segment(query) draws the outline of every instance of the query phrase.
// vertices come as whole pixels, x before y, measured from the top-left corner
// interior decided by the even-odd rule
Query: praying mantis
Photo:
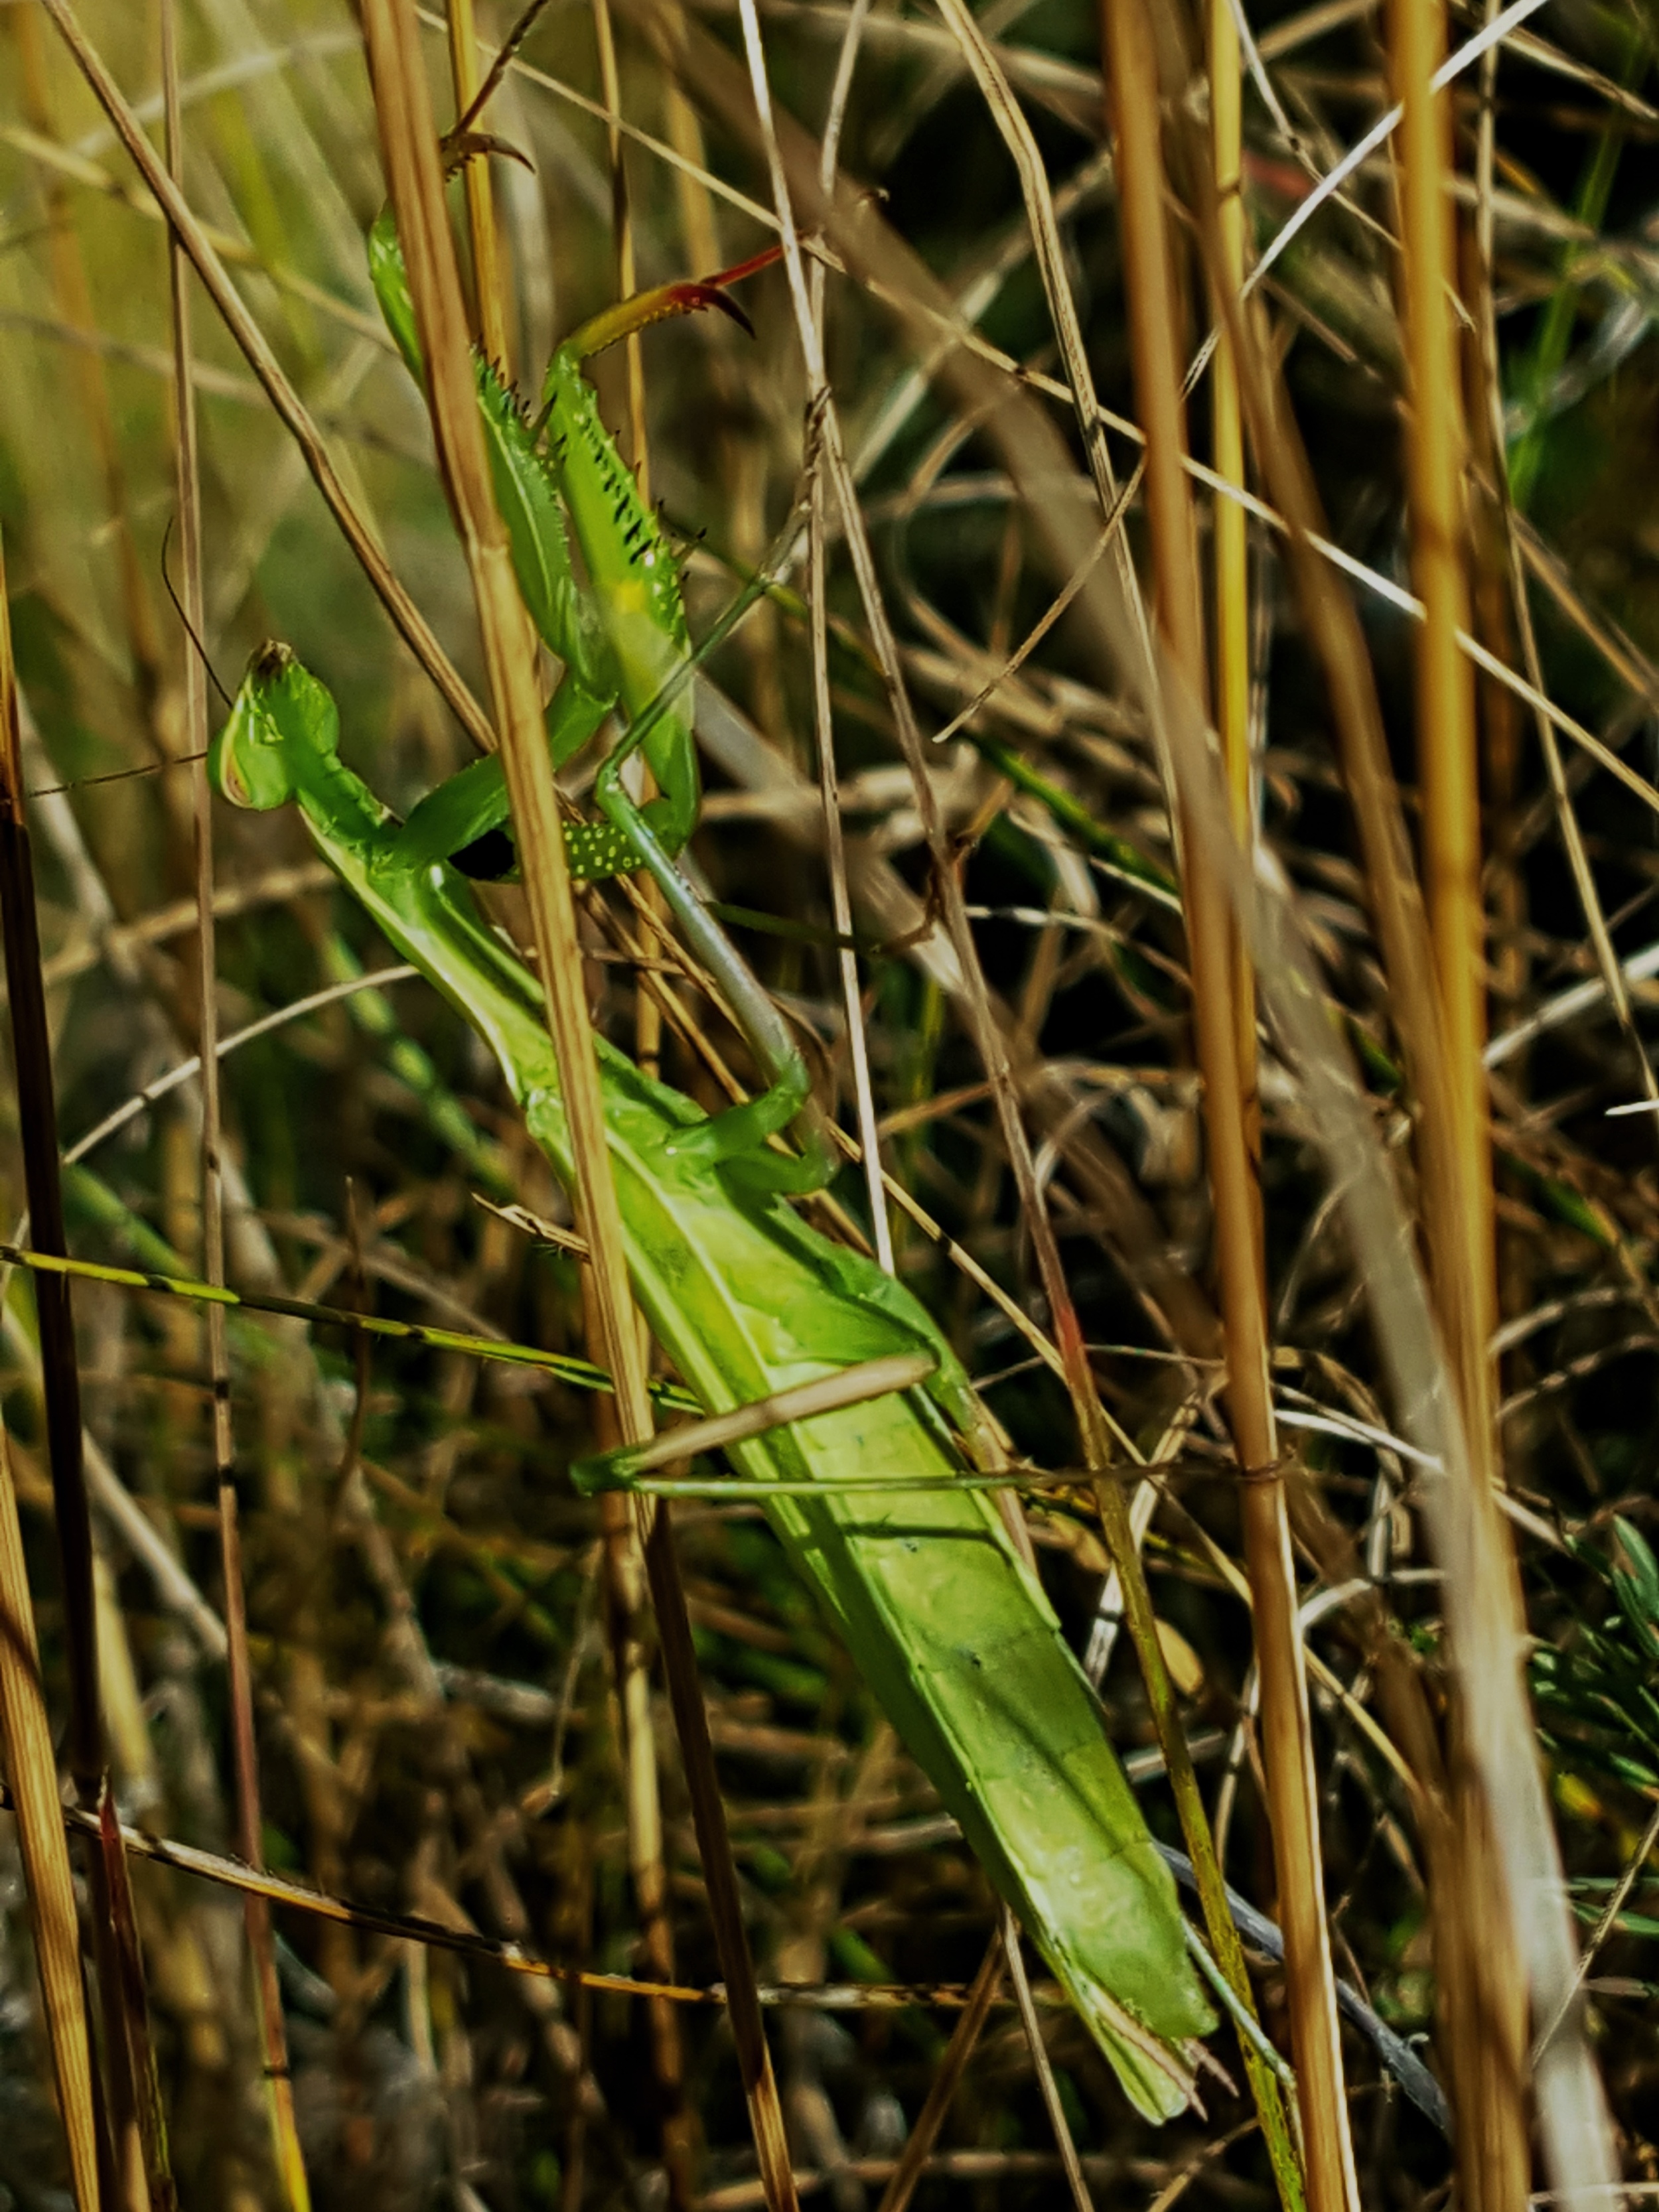
[[[989,1877],[1061,1981],[1137,2108],[1155,2120],[1173,2117],[1192,2100],[1197,2041],[1215,2025],[1190,1959],[1173,1886],[1104,1732],[1097,1703],[1046,1597],[958,1439],[983,1439],[985,1421],[956,1354],[920,1303],[869,1260],[817,1232],[784,1199],[827,1179],[821,1121],[799,1157],[766,1147],[810,1106],[805,1065],[770,1001],[673,863],[698,810],[686,629],[672,559],[601,421],[580,360],[599,342],[679,307],[651,294],[587,325],[553,357],[538,427],[483,363],[478,392],[526,602],[568,672],[549,713],[549,744],[562,762],[619,702],[630,726],[595,785],[602,822],[569,825],[572,870],[592,876],[642,867],[657,881],[682,932],[721,984],[768,1079],[761,1096],[711,1117],[595,1036],[610,1157],[634,1291],[656,1339],[707,1415],[733,1413],[870,1362],[900,1359],[908,1386],[751,1431],[725,1447],[902,1736],[958,1821]],[[493,762],[479,762],[422,801],[402,824],[340,757],[335,702],[287,647],[257,653],[210,757],[210,774],[223,797],[256,810],[297,804],[318,850],[382,933],[485,1039],[538,1143],[567,1188],[574,1176],[571,1145],[538,983],[477,911],[463,868],[501,872],[507,805]],[[394,235],[383,218],[371,251],[378,291],[406,356],[418,364]],[[660,796],[636,808],[622,786],[618,757],[635,744],[651,762]],[[629,1480],[623,1454],[587,1466],[597,1481]]]

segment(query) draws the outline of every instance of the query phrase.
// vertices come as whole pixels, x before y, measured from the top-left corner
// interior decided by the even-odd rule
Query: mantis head
[[[253,654],[229,717],[212,742],[208,766],[214,786],[234,805],[264,811],[276,808],[294,798],[307,763],[334,756],[338,744],[338,716],[329,691],[307,672],[285,644],[269,641]]]

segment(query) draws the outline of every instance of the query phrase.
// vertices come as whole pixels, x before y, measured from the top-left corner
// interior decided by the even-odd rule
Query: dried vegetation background
[[[1650,1091],[1659,885],[1659,112],[1650,105],[1653,18],[1637,5],[1555,0],[1456,79],[1452,95],[1470,625],[1488,653],[1537,687],[1477,693],[1498,1335],[1493,1435],[1528,1625],[1538,1725],[1624,2171],[1659,2187],[1658,1912],[1646,1857],[1659,1795],[1654,1500],[1659,1183],[1651,1115],[1606,1115]],[[1112,1420],[1146,1456],[1171,1462],[1145,1544],[1166,1650],[1230,1881],[1281,1918],[1216,1320],[1212,1184],[1208,1171],[1165,769],[1133,686],[1106,690],[1078,607],[1057,616],[1004,454],[919,368],[916,350],[868,284],[825,280],[827,354],[906,674],[927,731],[937,802],[1024,1094],[1039,1182]],[[541,1956],[623,1977],[666,1954],[642,1942],[613,1662],[621,1647],[597,1513],[563,1471],[591,1443],[592,1401],[533,1371],[239,1314],[228,1330],[264,1855],[271,1869],[380,1911],[521,1943]],[[81,1257],[195,1276],[202,1270],[200,1030],[187,654],[163,578],[175,504],[167,231],[44,13],[0,6],[0,501],[72,1249]],[[307,1301],[582,1354],[569,1255],[498,1209],[568,1218],[475,1041],[418,979],[342,996],[362,970],[387,964],[289,817],[214,817],[229,1279]],[[835,1994],[769,2014],[801,2185],[839,2212],[874,2207],[957,2015],[929,1991],[971,1981],[995,1924],[994,1899],[757,1511],[684,1507],[677,1517],[701,1670],[760,1979]],[[1337,1971],[1452,2080],[1413,1749],[1380,1681],[1411,1670],[1424,1709],[1444,1719],[1449,1682],[1436,1560],[1366,1303],[1376,1255],[1354,1248],[1305,1098],[1267,1032],[1261,1055],[1261,1194],[1273,1395],[1290,1475],[1328,1905]],[[354,2212],[664,2202],[661,2023],[627,1993],[568,1988],[370,1927],[278,1909],[276,1962],[312,2202]],[[385,194],[359,30],[331,0],[196,0],[181,11],[185,189],[410,592],[478,687],[471,602],[418,398],[374,310],[363,236]],[[885,1162],[948,1249],[898,1208],[891,1213],[901,1274],[947,1327],[1018,1451],[1050,1471],[1079,1458],[1030,1226],[936,927],[939,884],[837,541],[828,582],[830,680],[864,1024]],[[716,94],[737,65],[737,13],[720,0],[621,13],[551,0],[489,111],[511,360],[528,381],[563,331],[637,283],[714,270],[764,246],[771,201],[763,151]],[[195,1309],[84,1282],[75,1292],[97,1540],[100,1680],[122,1815],[152,1833],[222,1853],[236,1847],[208,1346]],[[1075,446],[1048,283],[999,122],[965,63],[952,12],[766,0],[774,99],[816,140],[833,110],[843,169]],[[1375,673],[1401,796],[1415,834],[1426,722],[1414,675],[1400,174],[1381,143],[1322,201],[1259,287],[1262,356],[1281,370]],[[404,808],[469,756],[319,501],[246,364],[199,294],[196,309],[205,645],[233,686],[249,650],[289,640],[339,700],[349,760]],[[1334,736],[1330,696],[1279,536],[1258,509],[1248,530],[1248,802],[1265,864],[1291,894],[1408,1208],[1419,1106]],[[811,664],[802,602],[781,592],[717,658],[702,688],[708,787],[695,866],[716,896],[789,927],[735,926],[779,999],[815,1042],[819,1091],[852,1126],[851,1059],[817,797]],[[807,397],[795,325],[775,270],[744,289],[753,341],[715,317],[650,333],[642,349],[651,490],[683,547],[694,633],[759,562],[799,494]],[[134,1875],[160,2081],[180,2203],[250,2211],[280,2203],[241,1908],[233,1891],[140,1864]],[[994,0],[978,19],[1034,138],[1116,471],[1139,459],[1130,308],[1101,72],[1102,26],[1084,0]],[[1252,258],[1392,100],[1383,20],[1360,0],[1252,9],[1247,29],[1242,201]],[[1042,2013],[1057,2099],[1097,2203],[1272,2200],[1247,2100],[1211,2079],[1205,2117],[1138,2123],[1082,2029]],[[1048,2204],[1065,2185],[1048,2106],[1016,2010],[990,2012],[921,2185],[920,2203]],[[0,2205],[67,2204],[64,2159],[12,1823],[0,1815]],[[1107,1557],[1090,1493],[1027,1501],[1046,1584],[1101,1691],[1156,1832],[1179,1842],[1135,1659],[1102,1607]],[[33,1304],[14,1274],[4,1306],[3,1399],[51,1711],[64,1716],[64,1619],[49,1511]],[[1447,2145],[1380,2072],[1363,2037],[1345,2040],[1358,2183],[1366,2207],[1436,2205],[1450,2184]],[[717,2006],[677,2010],[702,2203],[760,2203],[732,2045]],[[656,1727],[674,1978],[718,1978],[684,1782],[665,1705]],[[82,27],[160,143],[153,10],[88,0]],[[1190,355],[1211,320],[1199,243],[1204,196],[1172,167],[1173,228]],[[591,920],[597,1017],[632,1047],[632,972]],[[712,1106],[722,1095],[696,1052],[671,1031],[665,1074]],[[1263,2015],[1288,2034],[1279,1966],[1252,1950]],[[7,1220],[22,1204],[11,1091],[0,1152]],[[625,357],[598,365],[609,419],[632,416]],[[1196,74],[1170,105],[1171,131],[1208,127]],[[428,24],[439,114],[455,112],[442,26]],[[1213,494],[1195,504],[1212,618]],[[1164,30],[1201,52],[1209,26],[1165,10]],[[1191,435],[1212,458],[1207,384],[1196,387]],[[486,50],[510,27],[479,0]]]

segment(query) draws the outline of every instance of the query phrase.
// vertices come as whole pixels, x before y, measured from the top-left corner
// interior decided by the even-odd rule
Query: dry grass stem
[[[1254,1076],[1254,1017],[1248,1065],[1240,1063],[1239,1036],[1255,998],[1224,887],[1202,862],[1183,871],[1183,896],[1227,1352],[1228,1416],[1243,1486],[1241,1507],[1252,1594],[1267,1795],[1285,1939],[1285,1960],[1309,2203],[1318,2212],[1349,2212],[1358,2201],[1328,1931],[1310,1718],[1297,1617],[1297,1595],[1271,1393],[1259,1193],[1249,1080]],[[1181,389],[1182,337],[1164,219],[1164,172],[1159,137],[1160,77],[1153,22],[1140,0],[1105,0],[1103,14],[1117,148],[1121,216],[1137,392],[1147,440],[1147,489],[1158,626],[1166,650],[1160,690],[1165,711],[1203,726],[1209,687],[1194,515],[1180,460],[1187,444]]]
[[[561,823],[538,696],[533,645],[491,488],[465,346],[459,288],[413,11],[405,0],[371,0],[364,15],[384,156],[420,329],[441,472],[468,560],[502,742],[504,764],[576,1169],[575,1223],[588,1248],[588,1268],[625,1443],[646,1441],[652,1429],[641,1335],[629,1288],[605,1130]],[[794,2193],[771,2065],[757,1999],[666,1507],[658,1506],[645,1537],[646,1562],[694,1807],[755,2136],[773,2212],[793,2212]]]
[[[1462,388],[1448,295],[1455,279],[1449,101],[1431,88],[1443,55],[1444,19],[1440,5],[1395,0],[1389,13],[1390,59],[1400,106],[1401,285],[1412,379],[1407,452],[1414,581],[1425,616],[1417,640],[1416,750],[1423,796],[1424,884],[1443,1021],[1444,1140],[1452,1205],[1429,1229],[1437,1304],[1458,1382],[1475,1487],[1469,1509],[1486,1522],[1486,1543],[1501,1573],[1509,1546],[1490,1497],[1493,1465],[1492,1334],[1497,1320],[1493,1204],[1486,1067],[1486,931],[1473,678],[1457,640],[1471,622],[1466,572]],[[1448,2021],[1449,2055],[1457,2084],[1459,2176],[1469,2204],[1495,2212],[1526,2189],[1528,2151],[1522,2097],[1526,2004],[1512,1926],[1522,1899],[1502,1900],[1490,1804],[1455,1751],[1452,1779],[1468,1961]],[[1497,1644],[1462,1655],[1468,1668],[1507,1669],[1522,1630],[1514,1601]],[[1441,1919],[1444,1941],[1456,1940],[1449,1910]]]
[[[512,366],[507,341],[497,229],[489,154],[478,153],[467,157],[463,171],[478,343],[486,356],[510,377]],[[479,94],[478,49],[472,0],[451,0],[447,12],[451,66],[459,120],[471,112]]]
[[[216,936],[211,805],[205,763],[208,732],[207,672],[202,656],[207,626],[203,578],[198,437],[193,383],[189,258],[176,233],[171,233],[169,269],[173,342],[176,508],[185,627],[184,736],[191,766],[198,984],[197,1056],[201,1103],[201,1262],[205,1282],[217,1288],[226,1282]],[[223,1306],[209,1304],[204,1316],[211,1398],[210,1423],[225,1601],[224,1620],[239,1849],[252,1867],[263,1863],[263,1826],[234,1462],[228,1351]],[[310,2193],[296,2122],[270,1917],[265,1901],[249,1894],[243,1910],[264,2063],[273,2162],[289,2212],[309,2212]],[[181,191],[185,150],[174,0],[163,0],[161,25],[167,173]],[[125,1860],[118,1851],[110,1863],[124,1875]]]
[[[852,901],[847,871],[830,685],[828,619],[828,553],[825,486],[817,430],[809,423],[809,494],[807,590],[811,656],[813,726],[823,811],[824,855],[830,888],[832,928],[844,941],[852,933]],[[895,1273],[893,1238],[880,1158],[879,1138],[857,956],[843,940],[839,957],[842,1000],[846,1018],[849,1066],[875,1257],[884,1273]],[[848,15],[821,147],[818,176],[822,190],[834,190],[841,135],[869,0],[854,0]],[[811,273],[810,313],[822,348],[823,341],[825,270],[816,259]],[[808,403],[816,411],[817,394]]]
[[[1023,1957],[1019,1927],[1012,1912],[1005,1906],[1001,1920],[1003,1962],[1018,2007],[1028,2047],[1060,2155],[1061,2166],[1076,2212],[1095,2212],[1094,2204],[1071,2133],[1043,2038]]]

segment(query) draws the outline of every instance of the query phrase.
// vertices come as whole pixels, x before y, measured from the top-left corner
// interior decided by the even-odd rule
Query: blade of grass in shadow
[[[82,1974],[78,1923],[52,1733],[40,1680],[39,1654],[9,1452],[0,1431],[0,1737],[18,1829],[36,1965],[77,2212],[100,2212],[99,2175],[92,2061]]]
[[[1240,1471],[1239,1509],[1251,1585],[1267,1799],[1285,1948],[1286,1979],[1309,2202],[1316,2212],[1352,2212],[1358,2203],[1325,1899],[1311,1723],[1297,1617],[1297,1591],[1272,1400],[1259,1188],[1238,1041],[1248,1020],[1253,1073],[1255,988],[1220,879],[1192,851],[1183,811],[1183,894],[1228,1366],[1227,1416]],[[1194,520],[1182,463],[1187,443],[1181,367],[1185,350],[1165,227],[1160,77],[1186,76],[1184,67],[1160,71],[1156,29],[1144,0],[1103,0],[1102,18],[1117,154],[1120,220],[1137,402],[1147,441],[1147,497],[1158,635],[1177,694],[1161,685],[1164,713],[1206,727],[1208,685]]]
[[[43,1255],[66,1256],[49,1029],[41,973],[32,854],[22,785],[21,744],[3,551],[0,551],[0,900],[21,1137],[31,1237]],[[103,1764],[98,1695],[91,1528],[82,1464],[79,1378],[69,1282],[65,1275],[37,1277],[35,1287],[48,1443],[62,1577],[70,1699],[69,1765],[81,1803],[96,1807]]]
[[[526,893],[576,1167],[573,1210],[588,1252],[588,1279],[614,1378],[623,1441],[644,1442],[652,1428],[642,1335],[629,1289],[607,1145],[561,823],[538,697],[534,642],[514,579],[505,529],[495,507],[464,335],[465,327],[415,11],[409,0],[368,0],[363,17],[382,154],[402,240],[427,370],[429,404],[442,477],[471,570]],[[778,2095],[763,2025],[668,1510],[660,1504],[648,1516],[644,1550],[672,1707],[681,1741],[716,1940],[730,1994],[733,2035],[770,2212],[793,2212],[796,2198]]]
[[[1526,678],[1535,692],[1544,691],[1546,678],[1528,589],[1517,507],[1505,457],[1505,410],[1495,294],[1495,82],[1498,56],[1495,50],[1483,59],[1476,160],[1476,217],[1469,245],[1471,307],[1476,328],[1477,351],[1469,368],[1471,425],[1477,470],[1489,489],[1480,547],[1485,587],[1496,605],[1480,610],[1492,633],[1486,641],[1504,659],[1504,646],[1518,638]],[[1534,723],[1561,835],[1599,972],[1646,1097],[1659,1103],[1659,1085],[1637,1023],[1576,811],[1555,728],[1548,716],[1534,709]],[[1517,747],[1512,731],[1512,701],[1498,701],[1494,686],[1486,713],[1488,778],[1495,786],[1506,768],[1511,781]],[[1494,902],[1495,909],[1514,878],[1518,855]],[[1507,810],[1494,792],[1500,824]]]
[[[19,1124],[31,1235],[46,1255],[66,1255],[50,1034],[44,990],[31,848],[22,779],[20,724],[3,556],[0,548],[0,932],[3,938]],[[85,1809],[98,1807],[105,1780],[98,1671],[93,1541],[82,1457],[79,1373],[69,1276],[58,1272],[34,1276],[42,1390],[61,1581],[69,1693],[68,1764],[77,1802]],[[127,2026],[110,1950],[112,1910],[101,1856],[93,1850],[86,1859],[92,1942],[97,1963],[105,2075],[93,2075],[100,2195],[110,2203],[132,2206],[143,2202],[143,2162],[138,2150]],[[99,2087],[107,2089],[108,2109],[99,2108]]]

